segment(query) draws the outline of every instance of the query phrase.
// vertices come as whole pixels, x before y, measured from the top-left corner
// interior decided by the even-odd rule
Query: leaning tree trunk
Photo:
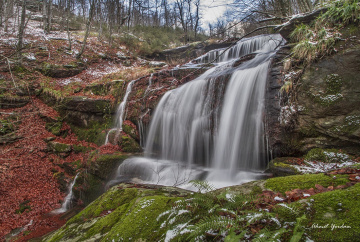
[[[78,60],[81,57],[84,51],[86,46],[86,42],[90,31],[91,22],[95,11],[94,12],[96,0],[92,0],[91,2],[89,14],[88,20],[86,26],[86,30],[84,38],[82,45],[82,47],[80,51],[77,56]]]

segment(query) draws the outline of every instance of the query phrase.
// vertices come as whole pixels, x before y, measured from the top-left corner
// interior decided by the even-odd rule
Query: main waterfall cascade
[[[110,184],[130,180],[148,183],[176,186],[191,189],[190,180],[197,179],[207,180],[216,187],[222,187],[246,182],[257,178],[265,167],[267,161],[263,119],[265,89],[269,63],[276,50],[283,42],[281,35],[264,35],[241,40],[234,46],[226,50],[214,50],[193,61],[197,63],[213,62],[215,66],[194,80],[166,93],[161,99],[152,117],[149,132],[146,138],[145,157],[135,157],[125,160],[118,168],[116,178]],[[253,58],[238,65],[238,59],[250,54],[254,54]]]

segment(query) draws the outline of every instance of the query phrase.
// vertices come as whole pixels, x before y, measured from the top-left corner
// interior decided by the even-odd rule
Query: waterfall
[[[215,62],[215,66],[194,80],[166,93],[161,99],[152,117],[145,147],[145,157],[136,157],[126,160],[119,166],[115,180],[122,181],[136,177],[144,182],[168,185],[173,185],[188,188],[188,181],[195,179],[205,179],[216,186],[221,187],[254,180],[265,167],[267,160],[267,154],[265,142],[263,118],[265,88],[270,60],[277,48],[283,41],[280,35],[263,35],[252,38],[244,39],[231,48],[212,51],[196,59],[193,63]],[[240,58],[251,54],[249,61],[239,61]]]
[[[108,144],[109,140],[109,136],[112,132],[116,131],[118,135],[122,130],[122,125],[125,118],[126,105],[128,97],[132,89],[133,84],[137,81],[136,80],[132,80],[128,85],[123,99],[118,108],[116,113],[115,128],[112,129],[108,131],[107,136],[106,134],[105,144]]]
[[[63,213],[70,209],[71,207],[72,200],[74,199],[73,192],[73,187],[75,184],[77,178],[79,174],[80,173],[77,173],[73,181],[70,183],[69,188],[69,192],[65,198],[63,203],[62,204],[61,208],[54,210],[53,213]]]

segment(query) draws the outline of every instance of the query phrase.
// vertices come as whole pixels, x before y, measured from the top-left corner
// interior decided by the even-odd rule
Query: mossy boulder
[[[73,191],[76,198],[81,199],[84,203],[86,205],[93,201],[100,195],[104,192],[105,187],[106,183],[111,177],[116,170],[116,167],[124,160],[129,157],[125,154],[120,152],[116,152],[112,154],[100,154],[98,150],[96,150],[91,153],[86,165],[85,164],[86,169],[80,173],[78,178],[75,183]]]
[[[56,154],[62,157],[67,157],[70,153],[72,150],[72,145],[67,144],[53,141],[51,141],[47,143],[47,145],[48,151]]]
[[[116,166],[129,157],[128,155],[120,152],[116,152],[111,154],[96,154],[96,152],[88,162],[89,172],[104,180],[108,180],[109,176],[113,171]]]
[[[329,163],[340,163],[347,162],[351,161],[351,160],[350,156],[338,150],[334,149],[324,149],[317,148],[310,150],[304,157],[305,160],[310,161],[319,161]]]
[[[64,105],[64,109],[78,111],[78,112],[93,113],[106,113],[111,114],[115,112],[114,107],[112,101],[108,99],[94,99],[82,96],[70,96],[65,98],[62,102],[63,107]]]
[[[307,221],[308,235],[315,241],[353,241],[358,240],[355,238],[360,238],[360,221],[357,216],[360,212],[360,184],[357,184],[345,190],[337,190],[320,194],[317,194],[311,197],[311,201],[310,212]]]
[[[129,136],[137,141],[141,140],[140,139],[139,134],[137,130],[137,128],[135,124],[128,120],[126,120],[123,124],[122,129],[125,133],[129,135]]]
[[[6,109],[11,108],[17,108],[22,107],[29,103],[30,99],[27,97],[22,97],[11,95],[0,95],[0,108]]]
[[[104,144],[105,143],[106,135],[105,129],[107,128],[109,124],[107,123],[103,123],[92,121],[90,122],[89,122],[87,127],[80,127],[76,125],[72,124],[70,124],[71,129],[77,136],[80,140],[84,140],[88,142],[92,142],[100,146]],[[80,151],[80,150],[81,149],[77,150]]]
[[[299,174],[299,171],[291,165],[293,164],[292,159],[294,158],[288,157],[279,157],[274,159],[269,162],[268,169],[265,171],[271,173],[275,176],[283,176],[294,175]]]
[[[124,152],[133,153],[137,153],[142,151],[142,149],[138,143],[132,138],[128,136],[124,135],[123,135],[120,140],[119,145],[121,146],[121,150]]]
[[[86,68],[84,64],[80,62],[75,62],[63,65],[60,65],[52,64],[44,62],[38,68],[39,71],[45,76],[56,78],[66,78],[74,76],[80,73]]]
[[[330,176],[321,173],[319,174],[309,174],[297,175],[282,177],[278,177],[266,180],[264,187],[274,191],[283,193],[287,191],[290,191],[294,189],[306,189],[315,188],[316,184],[326,187],[331,186],[335,187],[339,185],[344,185],[349,182],[348,175],[338,175],[334,177]]]
[[[120,186],[116,186],[112,188],[92,203],[77,215],[71,219],[59,230],[45,238],[44,241],[83,241],[89,239],[101,241],[121,240],[132,241],[153,241],[157,240],[168,230],[160,225],[164,222],[160,215],[171,208],[175,201],[179,200],[179,194],[187,195],[187,193],[180,189],[174,188],[163,189],[159,186],[147,186],[132,188],[134,186],[125,184]]]

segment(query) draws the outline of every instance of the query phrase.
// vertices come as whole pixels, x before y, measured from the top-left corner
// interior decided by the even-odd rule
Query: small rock
[[[149,63],[149,67],[163,67],[167,65],[165,62],[151,61]]]
[[[45,142],[49,142],[54,140],[57,138],[53,137],[48,137],[44,139]]]

